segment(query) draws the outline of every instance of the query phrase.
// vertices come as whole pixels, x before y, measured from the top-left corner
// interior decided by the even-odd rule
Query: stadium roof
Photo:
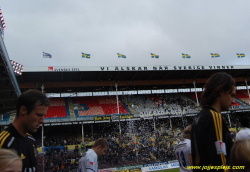
[[[215,69],[211,70],[170,70],[164,71],[160,70],[150,71],[58,71],[36,72],[23,72],[23,76],[18,76],[19,85],[22,91],[35,88],[41,90],[42,84],[45,88],[45,93],[55,93],[78,92],[86,92],[115,91],[115,83],[118,83],[118,91],[131,90],[146,90],[161,89],[184,88],[193,88],[193,82],[195,79],[196,87],[202,88],[207,79],[213,74],[220,71],[226,72],[233,76],[236,80],[237,86],[245,85],[245,79],[250,80],[250,69]]]
[[[21,94],[15,75],[12,69],[6,48],[3,41],[2,37],[0,36],[0,81],[0,114],[14,110],[15,110],[17,97]]]

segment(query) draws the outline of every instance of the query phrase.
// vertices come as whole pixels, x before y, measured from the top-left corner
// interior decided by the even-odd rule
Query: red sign
[[[53,66],[49,66],[48,69],[48,71],[53,71]]]

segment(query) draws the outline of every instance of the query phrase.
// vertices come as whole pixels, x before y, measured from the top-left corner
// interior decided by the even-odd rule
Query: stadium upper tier
[[[177,93],[175,94],[159,94],[141,95],[119,96],[117,105],[116,96],[103,96],[81,97],[54,98],[50,98],[51,104],[45,117],[48,120],[45,122],[54,122],[52,120],[74,121],[74,119],[91,120],[93,121],[93,117],[107,116],[130,115],[140,117],[148,117],[154,115],[169,115],[173,116],[178,115],[184,115],[195,114],[200,111],[200,107],[197,103],[195,93],[187,93],[183,94]],[[249,105],[250,101],[246,90],[239,90],[236,95],[235,103],[231,109],[240,108],[244,108]],[[1,122],[4,126],[3,122],[6,124],[14,120],[16,114],[14,113],[8,115],[2,116]],[[198,97],[199,99],[202,93],[198,93]],[[119,112],[117,106],[119,104]]]

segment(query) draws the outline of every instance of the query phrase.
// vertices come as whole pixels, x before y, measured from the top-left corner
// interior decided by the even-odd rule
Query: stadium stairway
[[[197,106],[199,106],[197,103],[197,101],[189,95],[187,94],[179,94],[185,99],[187,99],[192,102]]]
[[[126,100],[127,99],[123,99],[121,96],[120,99],[120,100],[124,106],[127,110],[129,112],[133,114],[138,114],[136,112],[130,105]]]
[[[69,112],[70,116],[70,118],[76,118],[76,115],[75,114],[73,102],[71,98],[67,98],[66,102],[67,100],[66,107],[68,103]]]
[[[248,104],[239,98],[235,97],[235,102],[236,102],[243,106],[248,106]]]

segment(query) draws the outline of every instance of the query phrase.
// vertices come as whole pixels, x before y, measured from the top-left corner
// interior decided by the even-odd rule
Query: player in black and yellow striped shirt
[[[18,154],[21,158],[23,162],[23,167],[22,172],[37,172],[37,159],[36,161],[37,152],[35,140],[29,133],[35,133],[41,124],[44,123],[44,117],[47,113],[48,107],[50,104],[49,99],[43,94],[39,91],[35,90],[30,90],[25,92],[18,98],[17,103],[17,114],[16,118],[13,123],[8,126],[8,128],[0,133],[0,148],[11,149],[16,150]]]
[[[204,91],[202,95],[201,102],[203,109],[197,116],[194,121],[192,128],[191,135],[191,141],[193,165],[200,166],[213,166],[230,165],[230,153],[233,143],[230,133],[225,122],[222,117],[221,112],[224,111],[228,111],[230,107],[234,102],[234,98],[236,93],[235,82],[231,76],[226,73],[219,72],[211,76],[207,82]]]

